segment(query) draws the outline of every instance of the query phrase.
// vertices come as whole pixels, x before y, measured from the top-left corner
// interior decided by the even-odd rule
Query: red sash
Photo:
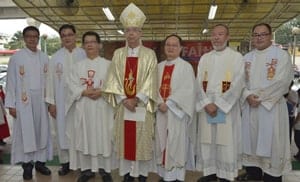
[[[172,75],[175,65],[166,65],[164,68],[161,84],[159,91],[162,98],[163,98],[164,102],[166,102],[166,101],[169,96],[171,92],[171,88],[170,84]],[[166,149],[163,150],[162,164],[164,167],[165,163],[165,157]]]
[[[126,62],[125,74],[124,83],[124,90],[127,97],[128,98],[135,98],[136,94],[136,82],[137,74],[138,58],[136,57],[127,57]],[[136,121],[129,120],[125,120],[124,123],[124,158],[128,160],[135,160],[136,158]]]
[[[171,82],[172,73],[174,69],[175,65],[174,64],[172,65],[168,65],[167,67],[167,64],[164,68],[161,84],[159,91],[162,98],[163,98],[164,101],[164,103],[170,94],[171,92],[170,82]]]

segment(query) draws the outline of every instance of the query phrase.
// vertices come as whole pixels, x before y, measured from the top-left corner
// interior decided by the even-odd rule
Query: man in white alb
[[[23,173],[23,180],[32,180],[32,170],[34,165],[37,171],[44,175],[50,175],[51,171],[44,165],[47,160],[52,160],[53,150],[50,130],[50,126],[45,99],[45,84],[48,74],[48,56],[36,48],[39,41],[39,30],[33,26],[29,26],[23,29],[23,35],[26,48],[20,50],[11,57],[8,65],[5,106],[9,109],[9,114],[14,118],[11,154],[11,164],[22,163]]]
[[[102,177],[102,182],[112,182],[111,170],[115,165],[113,158],[113,129],[114,123],[113,108],[106,100],[102,92],[102,88],[106,82],[107,71],[110,65],[111,61],[105,59],[99,56],[100,50],[102,46],[99,35],[95,32],[87,32],[83,34],[82,42],[87,58],[75,64],[71,72],[69,79],[68,86],[66,110],[68,112],[71,105],[74,105],[74,121],[73,125],[68,125],[67,130],[67,135],[72,136],[70,139],[70,168],[74,170],[80,169],[81,173],[76,182],[86,182],[91,178],[95,176],[95,172],[99,172]]]
[[[227,47],[229,39],[229,31],[226,25],[220,24],[213,27],[211,34],[211,42],[214,49],[208,53],[204,54],[201,58],[198,66],[197,81],[199,87],[197,94],[196,109],[198,113],[198,142],[196,155],[197,159],[196,164],[196,169],[203,172],[204,176],[199,179],[198,182],[216,181],[217,177],[221,182],[233,181],[238,174],[238,171],[241,167],[241,120],[239,100],[245,84],[244,77],[244,65],[241,54],[231,48]]]
[[[156,143],[156,157],[158,169],[158,174],[162,177],[162,181],[184,181],[186,168],[187,168],[188,162],[194,163],[194,153],[193,155],[189,131],[189,127],[193,119],[195,108],[195,75],[192,66],[186,61],[179,57],[182,50],[182,39],[177,35],[172,34],[172,35],[167,36],[164,42],[164,47],[166,59],[158,64],[158,86],[159,90],[158,105],[158,110],[156,113],[156,135],[155,139]]]
[[[291,170],[290,155],[289,124],[288,111],[284,94],[288,93],[290,84],[293,78],[293,74],[291,60],[287,52],[272,44],[272,30],[270,24],[262,23],[254,26],[252,30],[252,41],[256,48],[244,56],[246,80],[246,87],[243,92],[242,99],[242,122],[243,156],[243,164],[246,168],[247,173],[238,177],[238,181],[257,180],[262,180],[268,182],[282,182],[282,174]]]
[[[70,122],[74,122],[73,113],[69,111],[69,116],[65,117],[65,99],[66,93],[65,89],[69,73],[75,63],[84,59],[86,55],[83,49],[76,47],[76,30],[74,26],[70,24],[64,24],[59,28],[59,33],[63,47],[58,50],[52,57],[49,63],[49,74],[46,89],[46,101],[49,105],[48,106],[48,110],[50,114],[54,120],[54,124],[56,132],[58,151],[59,160],[61,164],[61,168],[57,171],[60,176],[63,176],[69,173],[69,161],[68,140],[65,133],[66,131],[66,119],[68,118]]]

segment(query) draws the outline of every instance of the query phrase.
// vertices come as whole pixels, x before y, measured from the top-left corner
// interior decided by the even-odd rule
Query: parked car
[[[7,72],[7,67],[9,67],[5,64],[0,64],[0,73]]]

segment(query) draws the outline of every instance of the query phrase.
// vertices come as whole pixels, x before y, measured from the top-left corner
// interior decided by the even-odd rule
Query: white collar
[[[138,54],[140,46],[133,48],[128,47],[128,56],[131,57],[138,57]]]

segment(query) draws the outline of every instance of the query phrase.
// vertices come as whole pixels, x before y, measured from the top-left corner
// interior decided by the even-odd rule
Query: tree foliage
[[[60,39],[59,37],[49,37],[42,35],[40,38],[40,49],[44,52],[46,52],[49,56],[53,55],[61,46]],[[23,40],[23,36],[21,31],[17,31],[13,36],[10,41],[6,44],[3,46],[7,49],[13,50],[16,49],[20,49],[25,47],[25,44]],[[45,51],[45,47],[48,50],[46,51]],[[46,43],[46,47],[45,45]]]
[[[275,35],[275,42],[279,44],[285,45],[287,46],[292,45],[294,38],[294,37],[291,32],[293,27],[297,27],[300,28],[300,16],[299,16],[284,24],[276,30]],[[297,35],[297,44],[299,44],[300,40],[300,35]]]
[[[23,36],[21,31],[16,31],[18,32],[14,33],[13,37],[11,39],[4,47],[11,50],[24,48],[25,46],[23,40]]]
[[[60,38],[58,37],[51,37],[46,39],[42,38],[41,39],[41,50],[46,53],[50,56],[54,54],[60,47],[61,49],[61,45]],[[45,50],[45,46],[47,50],[46,52]],[[46,47],[45,45],[46,43]]]

